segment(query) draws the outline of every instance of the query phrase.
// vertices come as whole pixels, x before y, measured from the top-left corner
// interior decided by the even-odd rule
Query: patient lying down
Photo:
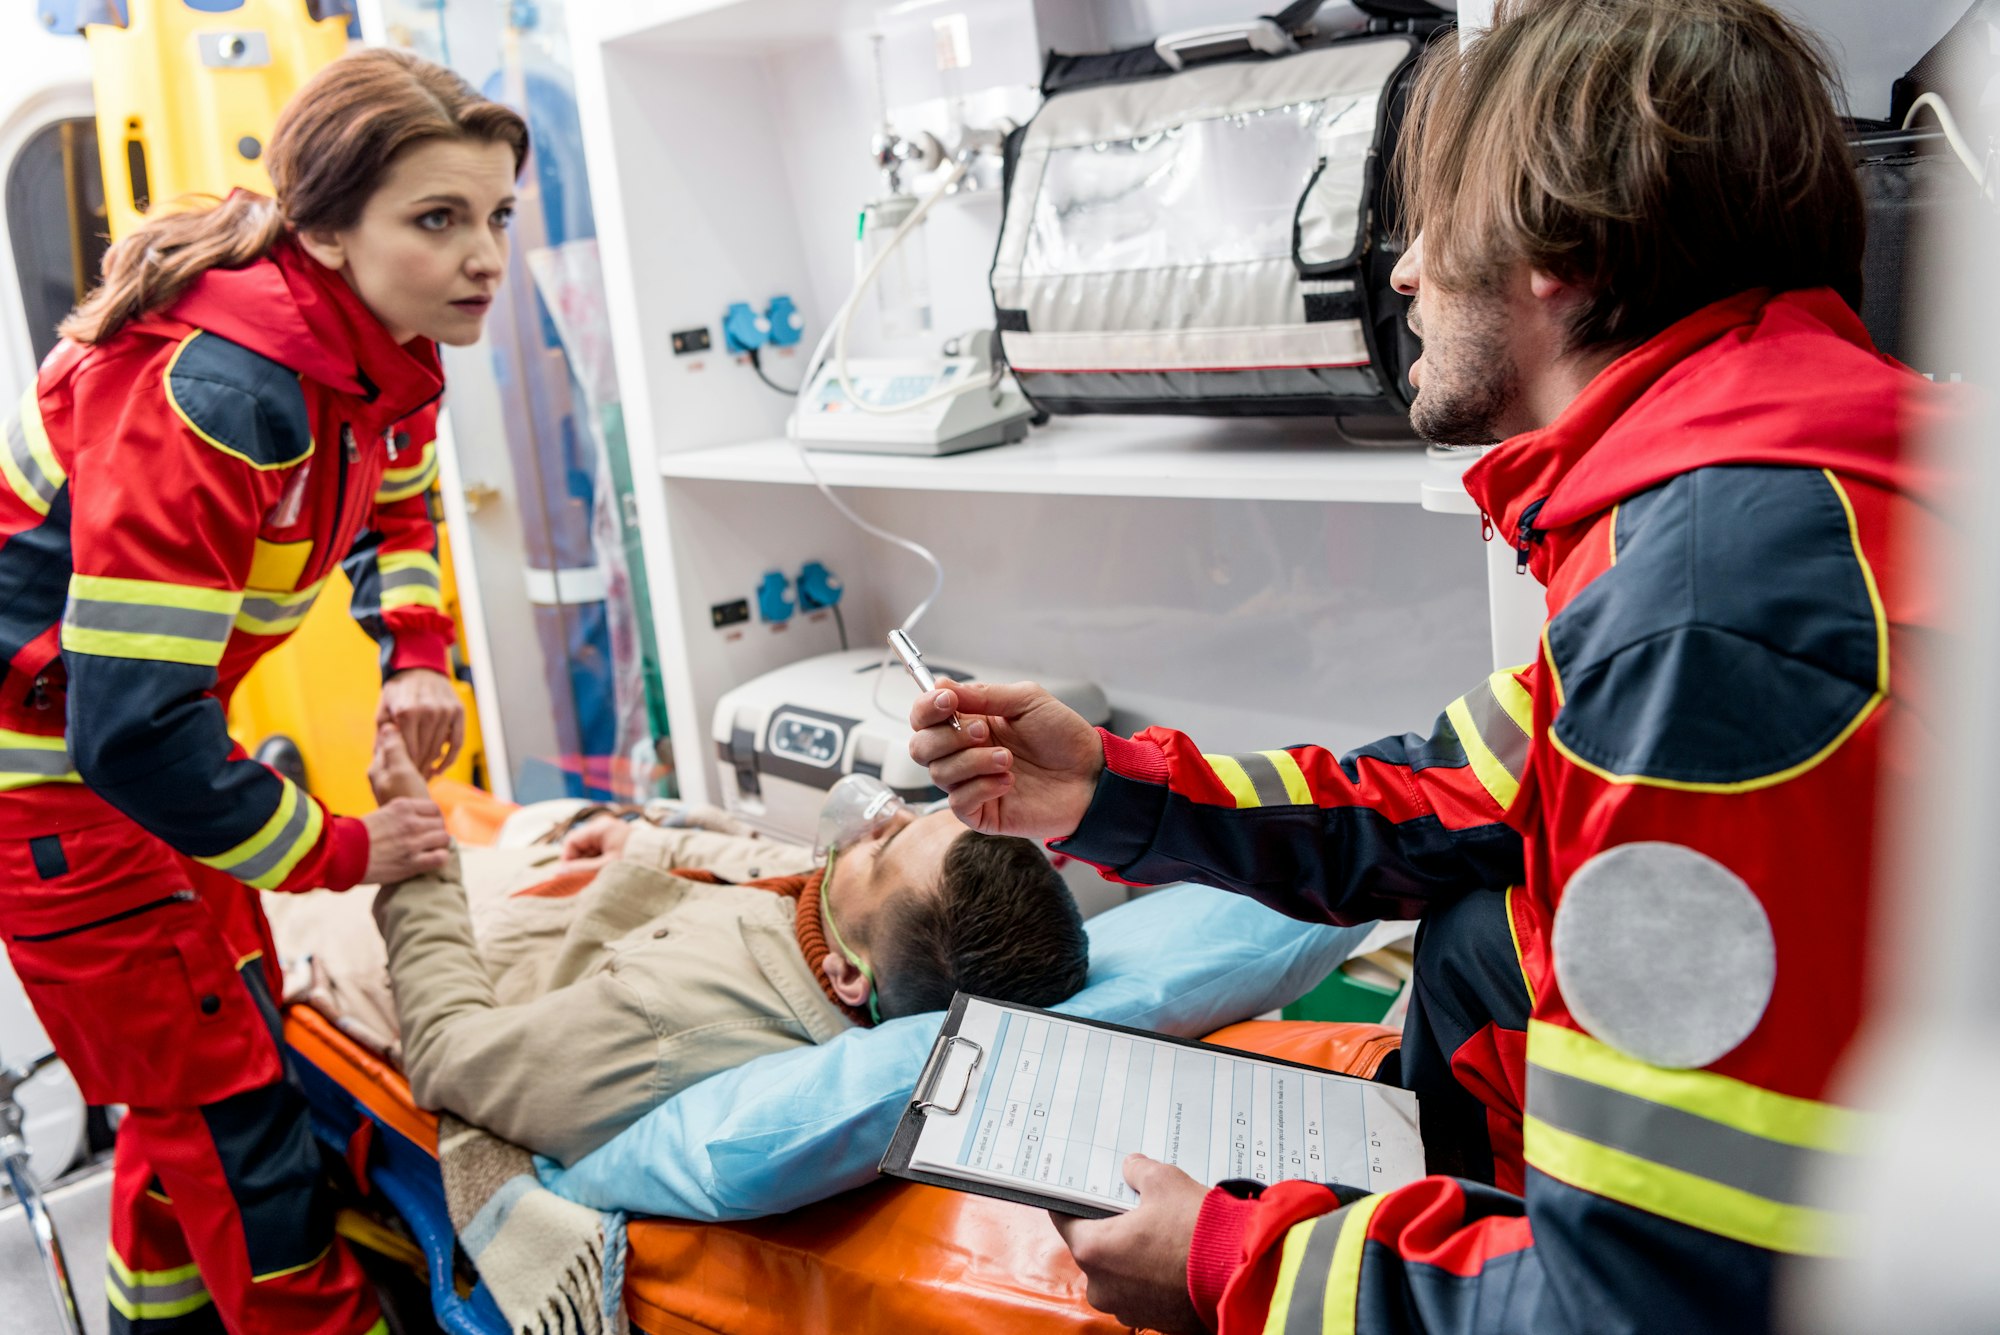
[[[829,1040],[852,1026],[942,1008],[957,989],[1030,1005],[1052,1006],[1083,987],[1088,944],[1076,906],[1042,852],[1027,840],[974,834],[949,813],[907,814],[820,868],[736,884],[701,869],[662,869],[655,830],[589,826],[569,850],[611,854],[579,897],[533,994],[503,1005],[475,938],[456,858],[442,873],[383,888],[374,904],[401,1026],[405,1067],[415,1098],[567,1165],[696,1081],[765,1054]],[[378,801],[424,794],[424,786],[393,728],[383,728],[370,778]],[[770,862],[771,844],[746,840],[754,861]]]

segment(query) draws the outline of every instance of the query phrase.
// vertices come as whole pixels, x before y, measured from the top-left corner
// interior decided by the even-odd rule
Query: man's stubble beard
[[[1420,437],[1444,445],[1480,445],[1497,443],[1503,436],[1497,425],[1520,395],[1520,374],[1502,334],[1503,312],[1468,302],[1461,304],[1458,314],[1464,329],[1446,338],[1435,328],[1428,328],[1424,354],[1424,382],[1410,408],[1411,426]]]

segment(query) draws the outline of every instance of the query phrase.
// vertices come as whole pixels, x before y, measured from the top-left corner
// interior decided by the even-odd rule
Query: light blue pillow
[[[845,1033],[829,1043],[763,1057],[682,1091],[568,1170],[540,1159],[543,1184],[567,1198],[595,1208],[702,1221],[737,1220],[782,1213],[871,1181],[940,1028],[941,1014],[931,1012]],[[1293,1002],[1344,960],[1369,929],[1302,924],[1232,893],[1184,884],[1156,891],[1089,920],[1091,966],[1088,985],[1056,1010],[1180,1037],[1195,1037]]]

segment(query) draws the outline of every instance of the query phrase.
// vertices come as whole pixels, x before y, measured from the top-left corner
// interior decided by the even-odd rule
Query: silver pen
[[[934,675],[924,663],[921,652],[910,637],[900,628],[889,631],[888,643],[922,693],[927,694],[936,691],[936,680]],[[951,722],[954,729],[962,731],[963,727],[958,715],[954,713]]]

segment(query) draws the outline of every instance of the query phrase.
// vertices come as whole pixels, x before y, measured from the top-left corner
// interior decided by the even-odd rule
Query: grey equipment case
[[[1162,38],[1153,46],[1088,56],[1049,55],[1040,110],[1009,142],[1003,223],[990,279],[1004,354],[1025,393],[1045,412],[1374,417],[1405,414],[1411,393],[1405,373],[1417,350],[1404,322],[1406,303],[1390,289],[1394,222],[1383,179],[1417,55],[1442,13],[1422,0],[1364,0],[1358,7],[1377,16],[1362,30],[1324,40],[1312,31],[1312,2],[1236,29]]]

